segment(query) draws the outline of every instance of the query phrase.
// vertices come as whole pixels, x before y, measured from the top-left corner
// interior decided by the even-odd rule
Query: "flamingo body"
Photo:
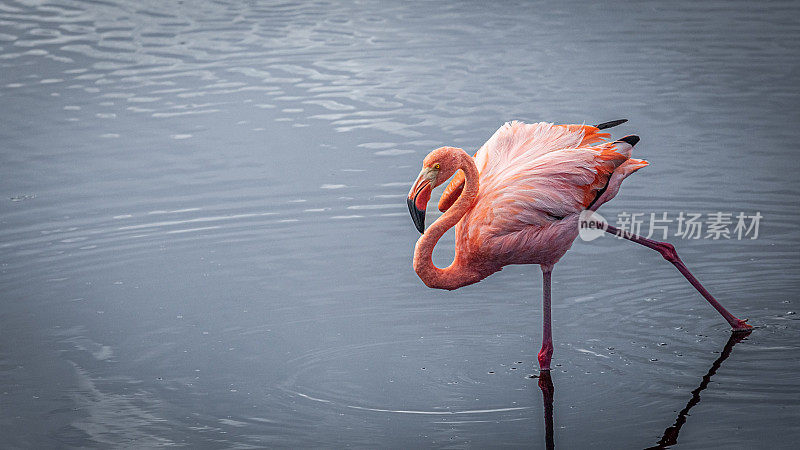
[[[456,240],[456,254],[453,264],[447,270],[446,282],[436,282],[436,276],[443,277],[428,262],[438,233],[425,233],[418,243],[414,264],[418,274],[429,287],[452,289],[476,282],[510,264],[539,264],[549,269],[565,254],[578,234],[579,213],[590,206],[595,208],[614,197],[622,180],[632,172],[647,165],[646,161],[630,159],[632,145],[626,141],[602,142],[607,135],[595,127],[580,125],[526,124],[515,121],[501,126],[467,164],[473,164],[477,172],[477,190],[467,206],[455,213],[461,215],[455,224]],[[439,161],[451,166],[438,171],[436,185],[445,182],[440,176],[453,170],[453,164],[467,155],[461,149],[443,147],[432,152],[426,159],[429,168]],[[445,190],[439,205],[441,210],[450,211],[457,199],[464,196],[465,172],[460,170]],[[441,217],[447,219],[448,211]]]
[[[500,128],[482,149],[477,158],[485,161],[479,174],[480,190],[474,205],[456,226],[456,245],[464,248],[474,263],[490,260],[497,269],[508,264],[536,264],[552,266],[565,254],[578,234],[578,218],[581,211],[586,209],[609,180],[613,172],[629,159],[632,146],[625,142],[609,143],[594,147],[584,141],[586,130],[541,123],[530,125],[514,121]],[[640,167],[648,164],[642,161]]]

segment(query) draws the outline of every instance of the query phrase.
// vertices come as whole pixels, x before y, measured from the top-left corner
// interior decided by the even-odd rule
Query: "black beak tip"
[[[424,234],[425,228],[425,223],[424,225],[425,217],[425,211],[418,210],[413,199],[409,198],[407,202],[410,214],[417,230],[422,234]]]

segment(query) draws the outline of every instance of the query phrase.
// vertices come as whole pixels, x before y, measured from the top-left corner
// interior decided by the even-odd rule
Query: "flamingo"
[[[553,352],[551,324],[551,273],[554,266],[571,246],[579,232],[579,216],[583,210],[594,211],[616,195],[623,180],[631,174],[648,165],[647,161],[631,158],[631,151],[640,139],[633,134],[612,142],[606,140],[611,135],[600,131],[627,122],[623,119],[592,126],[582,125],[556,125],[544,122],[531,124],[515,121],[502,125],[472,157],[458,147],[440,147],[424,157],[422,170],[408,194],[407,203],[415,226],[422,235],[416,243],[413,260],[413,268],[424,284],[431,288],[452,290],[478,282],[510,264],[538,264],[543,274],[543,337],[538,359],[540,370],[549,371]],[[638,236],[601,222],[595,227],[657,251],[678,270],[725,319],[736,333],[751,330],[752,326],[732,315],[712,296],[688,270],[671,244]],[[434,246],[446,231],[455,226],[455,258],[447,268],[437,268],[431,259]],[[444,213],[425,230],[424,218],[432,190],[454,176],[439,200],[439,209]]]

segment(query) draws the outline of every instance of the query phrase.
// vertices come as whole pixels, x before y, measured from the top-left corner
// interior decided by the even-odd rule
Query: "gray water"
[[[800,8],[796,2],[580,3],[385,2],[95,1],[18,0],[0,2],[0,437],[4,448],[184,446],[194,448],[308,447],[483,447],[640,448],[677,443],[677,448],[790,448],[800,436],[800,343],[798,339],[800,244],[796,153],[800,70]],[[576,243],[553,273],[555,361],[552,396],[535,363],[541,337],[540,272],[536,266],[511,266],[478,284],[451,292],[428,290],[410,268],[416,233],[404,199],[426,153],[445,144],[474,151],[506,120],[594,123],[626,117],[631,122],[610,131],[643,137],[634,152],[652,164],[627,180],[617,198],[600,212],[613,220],[622,212],[763,214],[758,239],[672,239],[687,264],[730,311],[759,327],[736,344],[725,323],[669,264],[647,248],[611,238]],[[445,266],[454,251],[450,234],[437,247],[435,261]]]

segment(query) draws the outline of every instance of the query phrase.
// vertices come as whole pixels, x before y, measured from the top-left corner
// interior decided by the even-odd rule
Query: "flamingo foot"
[[[549,343],[545,343],[542,348],[538,354],[538,359],[541,371],[550,371],[550,365],[553,352],[553,346]]]
[[[739,332],[749,332],[753,330],[754,328],[753,326],[746,323],[749,319],[740,320],[742,319],[736,319],[737,322],[733,325],[732,326],[732,332],[738,333]]]

